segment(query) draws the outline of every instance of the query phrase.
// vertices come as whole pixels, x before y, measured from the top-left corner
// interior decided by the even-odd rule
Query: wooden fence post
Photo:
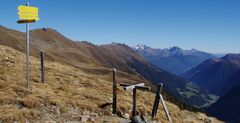
[[[113,96],[112,109],[112,114],[116,114],[117,112],[117,90],[116,77],[116,73],[117,71],[114,67],[112,71],[113,73]]]
[[[44,56],[44,51],[40,51],[41,63],[41,79],[42,83],[45,83],[45,69]]]
[[[136,114],[136,90],[137,92],[136,86],[133,90],[133,103],[132,116],[133,118]]]
[[[154,118],[156,116],[159,104],[160,96],[159,94],[161,93],[163,84],[161,82],[158,86],[156,93],[155,99],[152,111],[152,118]]]
[[[164,100],[163,99],[162,95],[160,94],[159,93],[160,99],[161,101],[166,115],[169,121],[169,123],[173,123],[172,122],[169,112],[167,108]]]
[[[167,108],[164,100],[161,93],[163,85],[164,84],[160,83],[157,89],[156,94],[156,95],[153,108],[152,111],[152,118],[156,117],[157,112],[160,100],[163,106],[163,108],[169,122],[169,123],[173,123],[172,122],[169,112]]]
[[[134,121],[134,117],[135,117],[137,113],[136,108],[137,110],[136,100],[137,102],[136,97],[137,99],[137,94],[136,94],[138,89],[141,90],[147,90],[147,91],[151,90],[151,88],[147,86],[146,87],[144,83],[140,83],[131,85],[131,84],[130,84],[123,83],[119,85],[121,86],[125,89],[123,90],[132,90],[133,92],[132,100],[133,99],[132,105],[133,103],[132,108],[132,119],[133,121],[131,122],[136,122]]]

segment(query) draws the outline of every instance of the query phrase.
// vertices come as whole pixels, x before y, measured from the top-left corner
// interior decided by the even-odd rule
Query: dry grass
[[[68,121],[79,121],[81,115],[87,112],[97,113],[100,119],[107,116],[111,118],[111,105],[110,105],[103,108],[100,106],[111,102],[112,93],[111,74],[111,70],[104,68],[94,68],[87,66],[82,66],[83,69],[76,68],[58,63],[54,62],[46,62],[46,83],[44,84],[40,82],[40,66],[39,59],[31,56],[31,77],[30,90],[25,89],[26,84],[25,81],[25,55],[10,48],[6,47],[0,45],[0,121],[5,122],[12,122],[16,121],[23,122],[29,121],[32,122],[55,121],[61,122]],[[182,111],[174,104],[167,102],[167,104],[174,122],[204,122],[210,119],[210,118],[200,113],[192,113],[188,111]],[[138,112],[149,118],[151,111],[154,98],[154,95],[148,92],[138,91],[137,101],[138,107]],[[119,109],[124,115],[131,114],[131,103],[132,101],[131,92],[125,91],[119,87],[118,90],[118,105]],[[123,72],[119,72],[118,81],[128,81],[137,82],[142,79],[137,76],[128,74]],[[157,118],[164,123],[168,121],[167,120],[161,106],[160,106]],[[118,122],[116,118],[113,118],[112,122]],[[214,123],[218,121],[214,119]],[[97,121],[101,123],[101,120]]]

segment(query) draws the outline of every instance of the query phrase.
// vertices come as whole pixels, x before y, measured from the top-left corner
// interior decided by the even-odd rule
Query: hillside
[[[229,54],[221,58],[216,58],[207,60],[202,63],[201,64],[185,73],[183,76],[194,82],[200,87],[204,89],[205,89],[211,93],[216,94],[221,96],[222,94],[226,93],[226,92],[237,84],[237,81],[231,81],[227,79],[231,79],[234,74],[237,74],[238,71],[240,71],[240,55],[238,54]]]
[[[239,71],[235,73],[229,77],[224,80],[223,80],[222,84],[216,87],[211,89],[212,90],[217,93],[221,94],[222,95],[224,94],[233,88],[238,85],[240,85],[240,71]]]
[[[175,97],[187,104],[195,106],[200,107],[204,105],[210,104],[216,100],[214,96],[209,95],[205,92],[200,90],[197,85],[191,82],[178,77],[158,68],[150,63],[128,46],[123,44],[118,44],[118,43],[106,45],[95,45],[88,42],[79,42],[73,41],[65,37],[54,29],[46,28],[41,29],[37,29],[30,32],[31,36],[31,55],[38,56],[40,50],[44,50],[46,54],[46,58],[51,61],[56,61],[65,64],[73,66],[87,72],[92,72],[96,75],[100,76],[107,71],[101,70],[104,68],[110,69],[114,67],[120,70],[125,73],[141,78],[140,82],[144,82],[148,85],[154,87],[153,85],[160,82],[164,83],[165,92],[168,92],[170,98]],[[8,46],[23,52],[24,46],[24,42],[23,38],[19,39],[15,37],[19,37],[24,36],[24,33],[16,31],[1,27],[0,44]],[[172,102],[178,102],[176,98]]]
[[[231,122],[236,123],[240,122],[239,116],[240,112],[240,107],[239,109],[240,99],[239,101],[240,94],[239,96],[240,88],[240,71],[238,71],[223,81],[225,83],[220,86],[213,89],[215,91],[222,94],[222,95],[218,101],[210,106],[206,111],[213,116],[215,116],[222,120]]]
[[[165,70],[178,75],[183,73],[199,64],[205,60],[211,58],[215,57],[214,56],[208,53],[200,51],[194,49],[188,50],[184,50],[178,47],[167,48],[163,49],[156,49],[143,45],[138,45],[134,47],[133,47],[138,53],[147,59],[148,59],[148,61],[157,66]]]
[[[46,63],[46,83],[44,84],[40,82],[40,67],[39,58],[35,57],[30,57],[31,73],[31,81],[30,86],[31,90],[25,90],[25,54],[8,47],[0,45],[0,106],[0,122],[12,122],[16,121],[23,122],[46,122],[55,121],[59,122],[70,121],[80,121],[82,116],[89,115],[93,115],[92,122],[98,121],[99,122],[119,122],[119,118],[111,116],[111,106],[102,107],[100,106],[111,102],[111,87],[112,89],[111,80],[111,71],[107,68],[102,68],[103,72],[101,76],[98,75],[89,71],[88,73],[79,68],[64,64],[47,60]],[[175,105],[169,102],[166,102],[174,122],[221,122],[213,118],[210,118],[201,113],[193,113],[185,110],[181,110]],[[150,112],[151,114],[152,103],[154,99],[154,95],[148,92],[143,92],[139,91],[138,98],[138,106],[139,112],[149,118]],[[126,91],[118,87],[119,101],[119,110],[127,117],[131,109],[131,93]],[[118,72],[118,82],[127,81],[137,82],[143,79],[123,72]],[[167,122],[161,107],[156,118],[163,122]]]
[[[221,97],[220,98],[219,100],[206,110],[213,116],[218,117],[218,118],[228,122],[235,123],[239,123],[240,121],[240,116],[239,118],[240,110],[240,106],[239,108],[240,102],[240,86],[238,85],[233,88]],[[240,79],[238,79],[239,82]],[[239,76],[237,77],[239,78]]]

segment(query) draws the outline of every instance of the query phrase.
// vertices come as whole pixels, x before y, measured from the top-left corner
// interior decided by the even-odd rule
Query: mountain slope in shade
[[[211,88],[212,91],[217,93],[218,94],[222,95],[229,91],[231,89],[238,85],[240,85],[240,71],[239,71],[235,73],[226,79],[221,82],[224,84],[221,84],[213,88]]]
[[[174,47],[167,49],[168,48],[162,49],[157,49],[151,48],[147,46],[143,45],[136,45],[136,46],[132,48],[135,49],[138,53],[144,57],[150,62],[155,65],[165,70],[175,74],[181,74],[194,67],[202,62],[207,59],[215,57],[213,55],[200,51],[194,49],[188,50],[184,50],[178,47]]]
[[[240,89],[240,85],[238,85],[231,89],[231,90],[221,97],[220,98],[217,102],[212,105],[207,110],[211,115],[216,117],[222,120],[233,123],[239,123],[240,121]],[[239,77],[240,75],[239,73],[238,75],[238,81],[240,81]]]
[[[122,72],[136,76],[142,79],[147,84],[152,86],[152,83],[149,83],[149,80],[155,84],[160,82],[164,83],[164,87],[168,92],[177,97],[182,101],[188,104],[199,106],[205,105],[207,103],[212,103],[215,98],[214,98],[198,88],[198,86],[191,82],[185,80],[169,73],[156,67],[151,64],[129,47],[127,45],[114,43],[115,44],[103,45],[95,45],[88,42],[79,42],[73,41],[65,37],[59,33],[55,30],[48,28],[38,29],[30,31],[31,37],[31,55],[38,57],[40,50],[44,50],[46,54],[46,57],[48,60],[55,61],[70,65],[83,70],[89,72],[102,76],[102,74],[107,72],[100,68],[116,68]],[[24,33],[19,32],[3,28],[2,35],[9,35],[1,40],[0,39],[0,44],[15,48],[20,51],[24,51],[23,48],[14,47],[17,45],[24,48],[24,44],[25,41],[23,37],[21,40],[15,40],[18,38],[13,38],[13,40],[9,40],[6,42],[5,38],[12,37],[24,36]]]
[[[194,82],[202,88],[207,90],[211,93],[219,95],[221,95],[227,92],[229,88],[235,87],[233,86],[236,85],[236,82],[232,81],[228,81],[229,78],[230,80],[232,76],[235,76],[240,69],[240,54],[229,54],[221,58],[210,59],[205,61],[196,67],[185,73],[183,76]]]

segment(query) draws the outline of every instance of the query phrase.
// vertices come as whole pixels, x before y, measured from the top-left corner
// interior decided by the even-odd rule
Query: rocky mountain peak
[[[135,46],[134,45],[133,49],[138,50],[144,50],[150,48],[150,47],[145,45],[139,44]]]

